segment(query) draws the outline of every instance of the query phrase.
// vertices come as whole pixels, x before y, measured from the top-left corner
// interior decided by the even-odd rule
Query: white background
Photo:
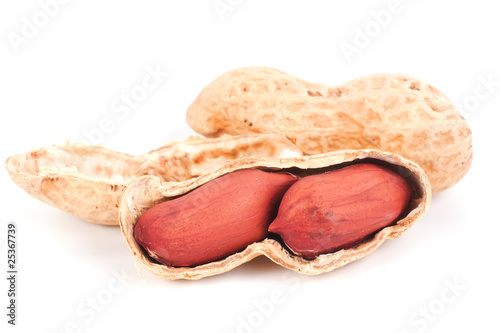
[[[85,140],[84,132],[97,128],[102,119],[110,118],[113,126],[101,142],[109,148],[133,154],[141,154],[194,133],[184,121],[186,109],[204,86],[223,72],[241,66],[268,65],[309,81],[337,85],[363,75],[381,72],[400,72],[413,75],[435,85],[464,110],[473,132],[474,160],[471,170],[457,186],[436,195],[427,214],[399,239],[388,241],[373,254],[333,272],[309,278],[288,271],[261,257],[226,274],[195,281],[166,281],[141,268],[142,280],[118,228],[90,224],[35,200],[15,185],[4,169],[0,170],[1,232],[4,237],[9,220],[18,224],[18,326],[7,325],[6,246],[3,237],[1,255],[0,313],[2,332],[41,332],[239,332],[428,332],[499,332],[499,288],[498,251],[499,220],[498,132],[500,97],[500,19],[492,1],[401,1],[381,26],[374,17],[391,8],[391,1],[219,1],[231,7],[222,14],[215,9],[213,1],[71,1],[51,8],[53,15],[45,23],[40,1],[2,1],[0,8],[0,126],[1,160],[32,147]],[[149,68],[169,72],[159,85],[121,120],[112,110],[114,103],[142,82]],[[358,47],[356,54],[346,57],[341,50],[342,42]],[[29,29],[24,26],[35,20],[40,27],[23,38]],[[359,30],[370,29],[369,41],[360,41]],[[281,295],[279,304],[269,305],[274,294]],[[126,276],[124,282],[115,279],[117,274]],[[97,311],[89,305],[97,298]],[[25,38],[19,45],[11,41]]]

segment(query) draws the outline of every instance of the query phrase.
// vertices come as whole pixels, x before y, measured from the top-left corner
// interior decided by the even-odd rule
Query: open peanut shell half
[[[153,176],[143,176],[133,181],[124,192],[120,205],[120,225],[125,239],[132,252],[134,258],[154,274],[169,279],[198,279],[226,272],[262,254],[279,265],[304,274],[314,275],[327,272],[361,258],[373,251],[388,238],[396,238],[422,216],[429,206],[431,197],[431,189],[429,181],[425,173],[417,164],[391,153],[367,149],[365,150],[346,150],[317,155],[285,158],[251,158],[236,160],[226,163],[222,168],[197,178],[175,183],[162,183],[160,178]],[[339,250],[333,253],[323,254],[312,260],[307,260],[292,253],[277,236],[272,235],[261,241],[250,244],[243,250],[216,261],[193,267],[174,267],[161,264],[151,257],[147,253],[134,239],[134,227],[141,215],[150,208],[160,203],[183,195],[212,180],[235,171],[255,168],[270,172],[288,172],[302,177],[326,172],[357,163],[372,163],[387,167],[397,172],[407,180],[412,190],[412,198],[406,210],[395,223],[380,230],[352,248]]]
[[[185,141],[174,142],[143,155],[134,156],[108,149],[104,147],[80,144],[69,144],[48,146],[12,156],[6,160],[6,168],[14,182],[32,196],[50,205],[90,222],[107,225],[118,225],[118,209],[121,196],[129,183],[138,177],[145,175],[154,175],[163,182],[175,182],[193,178],[218,169],[228,161],[244,157],[293,156],[302,156],[301,151],[283,136],[274,134],[227,136],[215,139],[208,139],[193,137]]]

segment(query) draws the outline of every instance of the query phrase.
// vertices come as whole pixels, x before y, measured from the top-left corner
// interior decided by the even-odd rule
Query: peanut
[[[276,216],[279,203],[286,190],[296,181],[296,177],[286,174],[268,173],[257,170],[245,170],[236,172],[214,180],[190,193],[173,200],[155,206],[142,214],[135,228],[135,239],[156,260],[170,266],[195,266],[219,259],[240,251],[250,244],[267,238],[269,224]]]
[[[280,266],[305,274],[318,274],[327,272],[359,259],[373,251],[387,239],[398,237],[422,216],[427,209],[431,199],[430,184],[424,171],[416,164],[397,155],[376,150],[345,150],[318,155],[284,158],[263,158],[229,161],[222,168],[194,179],[178,183],[162,183],[160,178],[153,176],[143,176],[133,181],[127,188],[121,199],[120,210],[120,224],[123,235],[134,256],[146,269],[159,276],[170,279],[197,279],[226,272],[260,255],[264,255]],[[213,204],[209,205],[210,200],[203,201],[197,191],[207,187],[213,187],[212,183],[228,177],[233,178],[239,172],[257,169],[274,173],[267,177],[277,177],[276,172],[287,174],[291,173],[303,177],[294,183],[306,182],[327,172],[345,172],[338,168],[361,163],[368,163],[381,165],[402,174],[411,186],[412,194],[409,204],[393,223],[378,230],[372,236],[362,239],[360,243],[337,252],[327,253],[310,260],[301,257],[285,247],[276,234],[269,233],[261,226],[259,237],[241,242],[239,251],[237,246],[218,255],[200,260],[199,257],[204,255],[204,251],[194,249],[201,244],[197,239],[201,234],[203,238],[202,242],[212,239],[222,248],[232,244],[232,238],[238,237],[240,230],[238,219],[248,218],[249,211],[261,212],[265,204],[261,201],[257,204],[249,199],[255,191],[257,200],[262,196],[270,196],[260,189],[253,183],[244,179],[237,180],[237,185],[230,186],[231,198],[226,200],[214,196]],[[160,203],[176,202],[193,194],[195,198],[191,204],[184,203],[183,215],[179,209],[178,213],[188,227],[180,234],[172,233],[169,237],[179,236],[177,248],[171,250],[182,252],[182,248],[189,248],[192,266],[173,267],[161,262],[159,257],[155,253],[148,254],[137,240],[136,227],[146,214],[151,211]],[[149,228],[149,235],[158,251],[164,246],[171,248],[170,241],[162,242],[161,235],[168,233],[168,229],[157,221],[157,229]],[[221,219],[222,215],[214,215],[218,207],[233,214]],[[198,207],[214,213],[204,218]],[[304,196],[300,207],[306,207],[310,196]],[[272,199],[279,201],[285,190]],[[391,188],[392,186],[377,183],[380,188]],[[245,222],[242,230],[247,230],[250,223]],[[347,178],[345,182],[353,184],[354,179]],[[369,208],[369,202],[362,202],[362,206]],[[298,218],[307,219],[307,215],[299,214]],[[362,217],[368,216],[368,212],[360,212]],[[207,244],[206,249],[211,251],[212,244]],[[261,237],[265,237],[246,246],[250,242]],[[384,194],[384,198],[391,198],[390,194]],[[233,208],[241,203],[243,208]],[[382,211],[375,209],[375,216]],[[179,208],[171,207],[173,213]],[[212,259],[220,255],[224,256],[219,259]],[[333,195],[333,191],[327,193],[329,197]],[[382,206],[387,205],[379,198]],[[353,199],[363,198],[361,194]],[[399,193],[399,188],[394,189],[395,193]],[[179,230],[184,230],[178,222]],[[201,261],[205,264],[194,265]],[[302,221],[306,226],[309,221]],[[354,203],[353,208],[359,211]]]
[[[407,207],[411,196],[411,188],[407,181],[395,172],[373,164],[358,164],[322,174],[302,178],[289,188],[282,200],[276,220],[271,223],[269,231],[280,235],[287,246],[296,254],[308,259],[313,259],[319,255],[332,252],[351,247],[358,243],[371,234],[393,223]]]
[[[286,174],[267,173],[257,170],[239,171],[214,180],[179,198],[154,206],[142,215],[135,227],[135,240],[156,260],[170,266],[195,266],[225,257],[267,237],[269,232],[279,234],[292,252],[307,259],[313,259],[319,255],[332,252],[355,245],[374,232],[393,223],[407,207],[411,197],[411,187],[405,179],[393,171],[377,165],[364,163],[317,175],[307,176],[297,181],[296,177]]]
[[[422,81],[405,74],[379,74],[362,77],[336,87],[307,82],[275,69],[263,67],[249,67],[236,69],[223,74],[203,89],[187,111],[187,121],[194,130],[204,135],[212,137],[222,134],[265,133],[277,133],[285,135],[305,153],[310,155],[345,149],[377,149],[398,154],[419,164],[428,174],[434,192],[439,192],[457,183],[468,171],[472,158],[471,132],[467,123],[453,104],[442,92]]]

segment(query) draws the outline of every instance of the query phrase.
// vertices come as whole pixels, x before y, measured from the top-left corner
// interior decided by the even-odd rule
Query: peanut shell
[[[310,156],[282,158],[263,158],[228,161],[222,168],[197,178],[175,183],[162,183],[160,178],[153,176],[139,177],[128,186],[122,197],[120,207],[120,226],[125,239],[132,252],[133,257],[152,273],[167,279],[198,279],[226,272],[262,254],[279,265],[303,274],[315,275],[328,272],[360,258],[372,252],[387,239],[396,238],[422,216],[429,206],[431,198],[430,184],[427,175],[417,164],[395,154],[374,150],[366,149],[364,150],[345,150]],[[157,262],[148,255],[136,241],[134,237],[134,228],[140,216],[148,209],[164,201],[173,199],[223,175],[239,170],[258,168],[265,171],[290,172],[299,176],[316,174],[356,163],[378,163],[389,167],[405,177],[412,187],[412,198],[407,210],[395,224],[382,229],[361,243],[351,248],[321,255],[313,260],[307,260],[293,254],[277,239],[269,237],[262,241],[251,244],[241,251],[220,260],[192,267],[169,267]]]
[[[266,134],[261,135],[225,136],[217,139],[191,138],[185,141],[175,142],[140,156],[134,156],[108,149],[104,147],[79,144],[68,144],[44,147],[10,157],[6,162],[6,168],[14,182],[32,196],[44,202],[89,222],[108,225],[118,225],[118,210],[120,199],[126,187],[133,179],[147,174],[154,175],[167,182],[175,182],[200,176],[223,166],[227,161],[240,158],[278,156],[302,156],[301,151],[282,135]]]
[[[306,154],[310,155],[345,149],[378,149],[398,154],[419,164],[428,174],[434,192],[439,192],[457,183],[466,174],[471,164],[472,156],[471,132],[467,123],[453,104],[441,91],[420,80],[405,74],[378,74],[362,77],[336,87],[308,82],[272,68],[262,67],[249,67],[232,70],[221,75],[203,89],[187,111],[187,121],[194,130],[206,136],[213,137],[223,134],[270,133],[284,134]]]

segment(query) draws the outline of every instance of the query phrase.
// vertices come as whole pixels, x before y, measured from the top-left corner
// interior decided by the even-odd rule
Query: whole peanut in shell
[[[187,121],[194,130],[209,137],[218,136],[222,134],[265,133],[277,133],[285,135],[306,154],[310,155],[346,149],[377,149],[398,154],[419,164],[426,172],[431,182],[433,192],[439,192],[457,183],[468,171],[472,158],[471,131],[466,121],[448,98],[439,90],[423,81],[405,74],[378,74],[361,77],[337,87],[308,82],[272,68],[262,67],[237,68],[221,75],[203,89],[187,111]]]
[[[174,200],[164,202],[151,208],[141,216],[134,229],[135,240],[156,260],[170,266],[195,266],[216,260],[242,250],[250,244],[264,239],[268,234],[267,228],[276,215],[280,201],[286,191],[298,178],[288,174],[270,173],[257,170],[243,170],[218,178],[199,188]]]
[[[393,223],[407,207],[411,197],[411,187],[403,177],[388,169],[374,164],[359,164],[332,171],[302,178],[289,188],[282,200],[276,220],[271,223],[269,231],[280,235],[287,246],[296,254],[308,259],[313,259],[322,254],[334,252],[344,248],[352,247],[371,234]]]

